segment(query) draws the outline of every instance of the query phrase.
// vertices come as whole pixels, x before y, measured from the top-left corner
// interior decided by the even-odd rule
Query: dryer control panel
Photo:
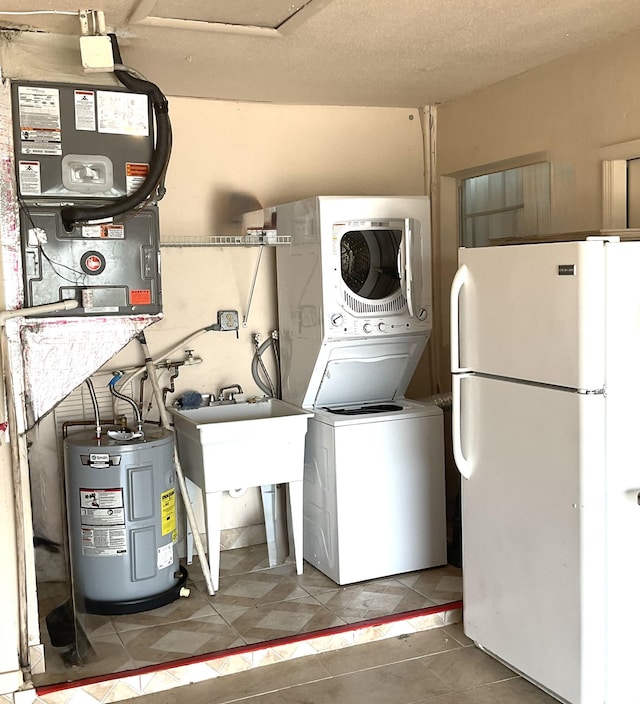
[[[328,339],[345,339],[357,337],[377,337],[394,336],[405,333],[429,332],[432,326],[431,315],[431,307],[428,305],[420,319],[416,318],[410,318],[406,315],[387,315],[383,317],[358,318],[348,312],[332,312],[327,317],[325,330]]]

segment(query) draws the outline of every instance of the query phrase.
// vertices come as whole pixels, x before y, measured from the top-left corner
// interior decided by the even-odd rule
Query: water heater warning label
[[[162,536],[172,534],[172,539],[177,540],[176,523],[176,512],[175,489],[171,489],[161,494]]]
[[[89,556],[109,556],[127,554],[126,541],[126,534],[124,528],[118,529],[114,529],[82,528],[82,554]]]
[[[100,556],[119,555],[127,553],[124,507],[123,502],[123,488],[103,489],[94,489],[80,488],[80,519],[82,538],[82,555]]]

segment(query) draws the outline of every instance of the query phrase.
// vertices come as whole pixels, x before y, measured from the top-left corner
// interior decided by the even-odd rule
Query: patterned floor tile
[[[458,568],[441,568],[341,587],[305,561],[302,575],[298,575],[292,561],[269,569],[266,544],[222,551],[220,589],[215,596],[208,595],[198,557],[188,567],[191,596],[155,610],[130,615],[107,617],[78,614],[78,620],[92,642],[97,644],[106,661],[96,669],[94,665],[70,668],[64,665],[60,653],[51,647],[44,619],[45,614],[68,599],[69,589],[65,583],[54,582],[38,585],[38,592],[47,671],[43,683],[71,681],[95,674],[120,671],[143,665],[166,663],[192,655],[215,653],[247,643],[251,644],[419,609],[460,598],[461,572]]]
[[[213,608],[203,594],[197,588],[192,588],[188,598],[179,598],[169,604],[159,608],[134,614],[112,616],[111,620],[116,632],[121,633],[127,631],[153,627],[159,624],[165,624],[179,622],[195,618],[201,618],[214,615]]]
[[[290,574],[291,570],[279,571],[272,569],[221,578],[218,592],[212,597],[208,597],[215,610],[222,614],[231,609],[236,610],[240,608],[249,609],[261,605],[309,596]]]
[[[328,591],[336,589],[338,585],[332,580],[307,562],[303,562],[303,574],[298,576],[295,572],[295,565],[287,565],[280,567],[272,568],[275,570],[289,570],[296,581],[306,592],[313,595],[318,592]]]
[[[447,566],[399,576],[399,581],[438,604],[448,603],[462,599],[462,569],[451,566]]]
[[[351,585],[347,588],[315,594],[315,598],[345,622],[350,623],[417,610],[434,606],[433,602],[397,580],[383,580]]]
[[[89,638],[94,654],[88,656],[88,660],[81,665],[70,666],[64,661],[61,649],[54,648],[45,641],[46,673],[34,676],[34,683],[38,686],[49,684],[76,680],[82,678],[90,677],[129,670],[136,667],[136,663],[126,650],[117,634],[112,634],[96,638]]]
[[[191,656],[212,653],[245,644],[238,634],[218,615],[201,618],[195,618],[175,623],[122,632],[120,636],[127,651],[135,661],[137,667],[170,662]]]
[[[345,622],[319,603],[312,597],[308,596],[304,598],[279,602],[273,604],[263,605],[250,609],[242,609],[225,611],[224,617],[247,643],[253,644],[269,640],[321,630],[345,624]]]
[[[269,568],[268,554],[266,543],[237,549],[221,551],[220,556],[220,577],[240,574]]]

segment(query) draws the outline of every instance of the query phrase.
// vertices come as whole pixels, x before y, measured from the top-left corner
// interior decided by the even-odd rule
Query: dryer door
[[[386,221],[361,221],[342,224],[336,227],[339,231],[334,233],[334,241],[339,239],[339,249],[342,299],[341,304],[351,313],[358,315],[409,313],[410,317],[418,317],[421,309],[422,275],[420,224],[417,220],[408,218]]]

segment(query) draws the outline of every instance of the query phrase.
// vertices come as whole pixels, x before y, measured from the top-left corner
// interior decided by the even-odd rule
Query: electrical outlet
[[[238,312],[233,310],[223,310],[217,312],[219,329],[222,331],[229,331],[238,330],[239,326],[239,321]]]

